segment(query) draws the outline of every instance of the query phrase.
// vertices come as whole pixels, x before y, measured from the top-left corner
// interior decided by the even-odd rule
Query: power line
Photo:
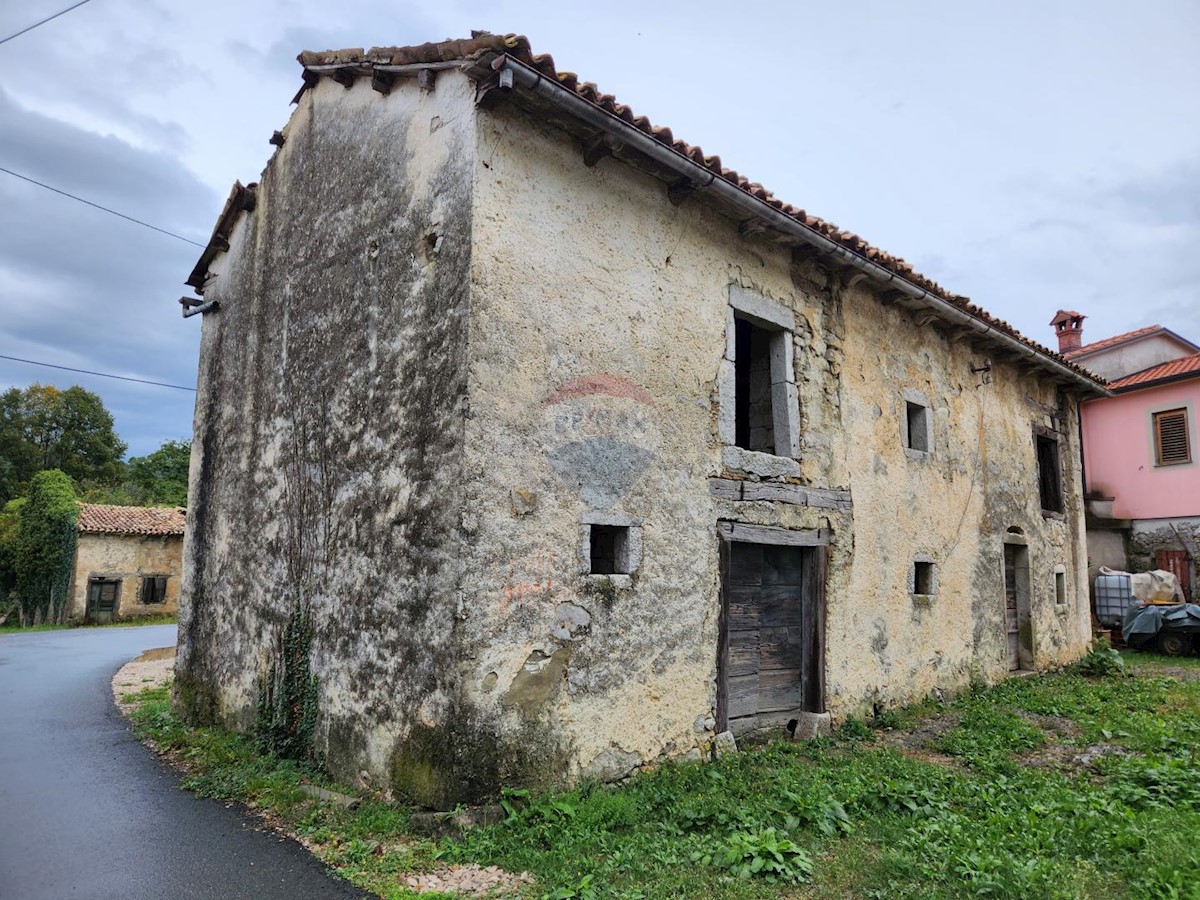
[[[0,44],[5,43],[30,31],[91,1],[89,0],[80,0],[77,3],[29,26],[0,40]]]
[[[29,364],[102,377],[187,391],[196,392],[196,388],[177,385],[112,374],[87,370],[9,356],[0,354],[0,359],[9,360]]]
[[[182,236],[82,198],[6,168],[0,167],[0,171],[59,194],[152,230],[204,249],[205,245]]]

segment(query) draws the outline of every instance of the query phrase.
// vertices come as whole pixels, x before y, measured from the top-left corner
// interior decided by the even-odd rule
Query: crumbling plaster
[[[849,713],[906,701],[938,689],[953,690],[972,680],[994,681],[1007,675],[1004,622],[1003,537],[1013,527],[1026,537],[1030,551],[1035,664],[1042,668],[1074,659],[1090,639],[1076,404],[1068,395],[1060,397],[1054,385],[943,332],[900,308],[883,306],[864,289],[847,291],[842,447],[852,474],[855,527],[854,564],[846,593],[829,601],[827,659],[853,661],[841,671],[831,663],[828,679],[830,707]],[[1058,436],[1063,479],[1064,514],[1042,515],[1033,427],[1051,428]],[[907,454],[896,433],[913,391],[930,398],[933,442],[930,454]],[[926,608],[911,601],[906,590],[913,559],[934,561],[939,591]],[[1069,604],[1056,611],[1054,571],[1060,565],[1067,569]]]
[[[442,71],[430,93],[402,79],[388,96],[324,79],[305,92],[258,192],[258,207],[239,221],[205,296],[222,305],[204,319],[176,700],[192,717],[249,726],[259,679],[292,602],[301,597],[314,608],[313,670],[320,684],[319,740],[335,773],[393,787],[430,806],[478,798],[502,784],[551,785],[589,775],[613,779],[666,756],[690,754],[713,739],[719,594],[717,521],[725,520],[828,533],[827,704],[835,719],[1004,674],[1002,535],[1013,525],[1028,535],[1034,571],[1034,628],[1039,666],[1068,659],[1085,645],[1087,630],[1074,404],[1038,379],[996,362],[987,386],[969,368],[985,356],[780,246],[739,237],[736,225],[694,199],[672,206],[661,182],[611,158],[587,168],[573,139],[509,104],[478,111],[466,76]],[[790,311],[799,424],[797,459],[751,459],[722,440],[719,380],[727,345],[730,286]],[[637,522],[641,562],[631,575],[583,575],[580,544],[587,522]],[[715,498],[709,478],[771,478],[853,493],[853,509]],[[1061,429],[1067,514],[1047,519],[1039,512],[1032,426],[1049,422]],[[907,457],[901,443],[904,388],[930,397],[934,445],[926,458]],[[923,554],[937,563],[938,594],[918,609],[906,584],[913,557]],[[1055,564],[1075,574],[1067,613],[1053,613]]]
[[[827,271],[770,244],[740,239],[734,225],[693,200],[673,207],[659,182],[609,158],[585,168],[572,141],[517,111],[502,107],[479,118],[471,372],[466,464],[471,552],[464,588],[466,646],[472,648],[465,685],[504,709],[505,686],[552,653],[564,658],[560,689],[538,695],[538,705],[509,705],[505,722],[534,723],[566,752],[573,775],[588,774],[615,757],[633,763],[684,751],[712,736],[696,723],[712,722],[718,609],[716,520],[831,530],[826,657],[829,707],[839,717],[1006,675],[1002,536],[1011,525],[1031,536],[1036,658],[1043,667],[1075,657],[1088,639],[1074,407],[1047,384],[998,362],[987,385],[969,369],[987,357],[896,308],[887,309],[865,288],[845,288]],[[726,464],[746,454],[720,441],[719,381],[730,285],[778,303],[794,316],[795,377],[801,412],[798,479],[802,484],[853,490],[853,512],[712,499],[705,484],[709,476],[745,477]],[[613,507],[642,520],[643,565],[629,587],[601,594],[575,571],[573,537],[592,506],[554,464],[562,446],[634,444],[645,469]],[[1060,428],[1067,514],[1046,519],[1038,508],[1034,424]],[[934,450],[911,460],[900,439],[906,389],[932,399]],[[936,561],[939,590],[929,605],[915,606],[906,584],[914,557]],[[554,633],[563,604],[586,610],[589,625],[567,641]],[[1065,614],[1054,612],[1054,566],[1072,571],[1072,601]],[[600,461],[578,458],[594,477],[605,477]],[[513,492],[538,501],[513,507]]]
[[[121,581],[116,617],[121,619],[175,613],[178,609],[182,552],[182,538],[178,536],[127,535],[82,533],[78,537],[68,617],[73,621],[83,621],[86,616],[89,578],[117,579]],[[158,604],[144,604],[140,602],[141,578],[147,575],[167,575],[165,602]]]
[[[313,619],[312,670],[319,683],[318,741],[332,771],[351,780],[364,770],[377,784],[387,783],[399,743],[423,727],[446,723],[453,700],[451,644],[461,556],[459,491],[471,234],[471,173],[474,162],[473,89],[463,78],[446,78],[429,92],[406,80],[385,98],[361,80],[348,89],[326,80],[304,94],[258,187],[256,208],[240,218],[204,296],[221,304],[203,323],[176,698],[189,717],[247,728],[253,720],[259,684],[293,603],[309,604]]]

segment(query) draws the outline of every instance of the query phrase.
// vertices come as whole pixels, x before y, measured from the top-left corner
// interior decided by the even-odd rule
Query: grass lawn
[[[178,620],[176,615],[158,615],[119,620],[114,622],[101,625],[91,624],[84,625],[70,624],[49,624],[26,627],[10,624],[0,625],[0,635],[8,634],[31,633],[79,628],[134,627],[148,625],[176,624]]]
[[[521,896],[549,898],[945,898],[1200,897],[1200,661],[1128,653],[1129,677],[1086,677],[1074,671],[1010,680],[943,706],[931,702],[887,714],[876,723],[850,722],[834,737],[805,744],[777,743],[708,763],[670,764],[615,789],[594,784],[532,801],[509,794],[509,821],[469,832],[462,842],[415,837],[408,830],[408,809],[368,797],[354,811],[313,799],[300,789],[304,780],[337,788],[297,763],[257,755],[250,739],[213,729],[190,729],[172,716],[166,687],[136,696],[135,729],[186,768],[183,786],[208,796],[241,800],[300,838],[341,876],[384,897],[412,897],[405,880],[414,872],[446,872],[463,865],[496,866],[535,877]]]

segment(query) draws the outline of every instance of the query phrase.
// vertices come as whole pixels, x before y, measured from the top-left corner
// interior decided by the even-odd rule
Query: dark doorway
[[[1005,626],[1007,642],[1008,671],[1031,670],[1034,666],[1030,596],[1029,550],[1026,546],[1013,543],[1004,543],[1004,556]]]
[[[114,621],[119,602],[120,588],[120,581],[115,579],[89,579],[86,617],[87,621],[102,624]]]
[[[718,729],[743,734],[785,724],[798,711],[820,712],[824,710],[823,660],[824,616],[824,548],[722,541],[722,616],[718,660]]]

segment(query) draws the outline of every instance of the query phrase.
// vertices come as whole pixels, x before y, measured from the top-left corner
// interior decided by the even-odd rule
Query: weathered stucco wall
[[[1075,405],[1035,378],[997,363],[986,386],[969,369],[985,356],[766,241],[739,238],[737,227],[694,199],[672,206],[662,183],[609,158],[588,169],[574,140],[509,104],[477,113],[466,77],[442,72],[431,94],[403,81],[387,96],[325,80],[306,92],[259,190],[257,209],[241,218],[206,296],[222,306],[205,317],[193,458],[177,699],[190,716],[249,726],[259,681],[295,601],[310,603],[314,617],[313,667],[320,684],[319,742],[336,774],[367,776],[432,806],[479,798],[503,784],[550,785],[589,775],[611,779],[664,756],[694,754],[714,736],[719,612],[718,520],[818,532],[828,538],[827,704],[836,719],[1006,674],[1002,540],[1015,527],[1030,547],[1036,665],[1046,666],[1075,656],[1088,638]],[[771,385],[799,411],[775,437],[798,441],[794,461],[728,448],[731,292],[793,321],[791,380]],[[853,508],[717,498],[712,478],[735,483],[763,478],[853,494]],[[1066,515],[1046,519],[1039,510],[1034,425],[1060,431]],[[631,526],[632,575],[586,576],[587,523]],[[931,403],[933,452],[916,457],[901,446],[904,398],[920,395]],[[914,599],[908,582],[914,557],[936,565],[938,589],[932,598]],[[1054,570],[1068,573],[1068,603],[1055,606]]]
[[[848,712],[870,713],[873,705],[889,706],[941,689],[956,689],[972,680],[992,681],[1007,675],[1004,612],[1003,543],[1012,528],[1028,542],[1035,665],[1045,668],[1077,657],[1090,638],[1076,403],[1047,382],[993,358],[988,379],[970,369],[982,367],[995,352],[946,335],[931,325],[919,326],[910,312],[884,306],[862,289],[846,295],[843,430],[839,443],[851,472],[855,525],[853,573],[847,592],[831,599],[829,617],[830,705]],[[1057,433],[1062,470],[1064,514],[1047,516],[1041,512],[1034,426]],[[906,452],[901,439],[906,389],[926,395],[932,416],[932,450],[928,455]],[[909,572],[919,554],[934,562],[937,591],[930,599],[910,595]],[[1066,576],[1066,604],[1056,604],[1055,571],[1061,566]]]
[[[473,88],[463,76],[444,76],[430,92],[402,80],[386,98],[361,79],[348,90],[328,79],[305,93],[286,128],[286,142],[263,173],[255,209],[241,217],[204,297],[221,301],[219,310],[204,314],[176,689],[177,701],[191,718],[248,727],[254,716],[259,680],[277,648],[284,622],[297,601],[309,605],[313,620],[312,669],[319,685],[318,745],[335,774],[352,780],[363,770],[377,783],[385,783],[401,742],[429,727],[465,725],[451,719],[450,644],[460,566],[461,455],[474,153]]]
[[[172,614],[178,610],[182,564],[183,537],[177,536],[148,536],[95,534],[85,533],[78,536],[69,618],[74,621],[81,621],[86,617],[88,578],[121,579],[121,584],[116,616],[120,618]],[[141,600],[141,578],[150,575],[167,575],[165,603],[143,604]]]
[[[608,158],[587,169],[572,141],[503,106],[479,119],[470,402],[466,470],[471,548],[464,583],[464,689],[512,735],[530,733],[558,763],[545,777],[615,776],[661,755],[685,753],[712,736],[718,616],[717,519],[831,531],[827,671],[829,707],[837,718],[1006,674],[1002,540],[1009,527],[1020,527],[1031,547],[1036,664],[1050,665],[1076,656],[1089,638],[1074,405],[1044,384],[998,363],[986,387],[968,369],[985,358],[860,290],[845,290],[816,265],[795,263],[783,249],[739,238],[736,227],[692,200],[672,207],[661,183]],[[712,499],[707,478],[747,476],[722,464],[718,400],[730,283],[771,299],[795,314],[795,375],[800,406],[800,466],[793,481],[822,488],[851,488],[854,512]],[[643,563],[628,585],[605,591],[580,573],[581,521],[600,512],[641,523]],[[1060,429],[1067,514],[1046,520],[1039,509],[1033,425]],[[904,388],[917,389],[933,400],[934,450],[926,459],[910,459],[901,446]],[[907,582],[917,554],[937,565],[939,590],[932,602],[914,602]],[[1068,572],[1068,604],[1055,607],[1054,567]]]
[[[712,735],[718,590],[716,520],[722,514],[709,495],[708,477],[722,474],[717,436],[716,383],[725,347],[729,284],[744,284],[787,305],[806,310],[790,278],[787,254],[739,241],[731,224],[699,205],[670,206],[660,183],[610,159],[586,169],[575,145],[511,109],[501,108],[480,118],[472,322],[471,403],[467,429],[467,484],[473,552],[465,569],[465,686],[511,734],[533,733],[556,764],[534,775],[550,781],[584,775],[616,777],[665,753],[687,753]],[[607,578],[581,575],[585,517],[624,516],[641,524],[642,562],[639,571],[610,590]],[[829,524],[827,511],[762,503],[742,512],[743,520],[812,528]],[[815,420],[825,421],[819,376],[807,380]],[[822,326],[822,310],[806,311]]]

